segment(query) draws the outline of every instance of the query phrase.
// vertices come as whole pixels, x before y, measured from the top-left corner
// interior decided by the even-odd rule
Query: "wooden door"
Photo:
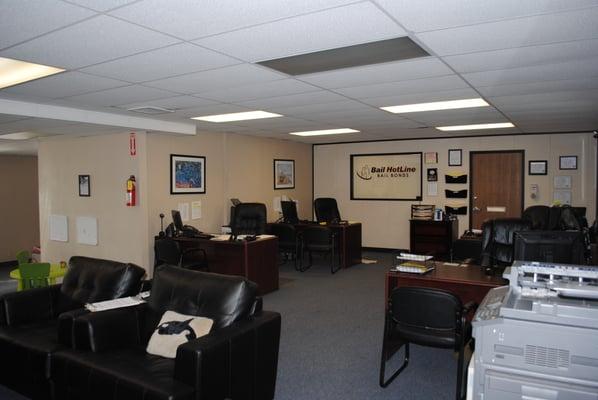
[[[470,190],[470,227],[474,229],[480,229],[484,221],[499,218],[515,218],[520,217],[523,210],[524,155],[523,150],[514,150],[512,151],[470,152],[470,173],[471,177]]]

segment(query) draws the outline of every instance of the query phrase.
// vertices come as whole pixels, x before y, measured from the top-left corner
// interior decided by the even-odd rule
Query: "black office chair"
[[[314,200],[314,207],[317,221],[330,223],[331,222],[339,222],[341,218],[340,217],[340,213],[337,204],[336,199],[332,198],[318,198]]]
[[[285,223],[275,223],[269,225],[270,231],[271,234],[277,236],[278,240],[278,251],[284,255],[284,262],[288,261],[289,257],[294,261],[294,268],[299,271],[302,269],[301,248],[301,234],[297,231],[293,225]]]
[[[531,221],[517,218],[504,218],[502,219],[496,219],[484,222],[482,226],[482,241],[481,264],[489,272],[493,270],[499,270],[506,266],[510,266],[514,260],[514,232],[530,230],[531,226]]]
[[[334,230],[327,227],[314,225],[306,228],[302,233],[302,242],[301,259],[303,259],[303,253],[307,250],[309,259],[309,264],[306,266],[301,265],[300,271],[302,272],[313,266],[313,253],[323,253],[330,256],[330,266],[332,275],[340,269],[340,253],[338,249],[338,239]]]
[[[187,269],[208,271],[208,262],[207,255],[204,249],[197,247],[183,249],[178,241],[171,238],[163,238],[155,240],[154,251],[155,249],[155,266],[166,264],[175,265]]]
[[[241,203],[235,206],[233,221],[231,223],[231,227],[233,235],[245,234],[250,235],[260,235],[265,233],[267,213],[265,204],[261,203]]]
[[[471,302],[464,306],[458,297],[449,292],[437,289],[413,287],[398,287],[391,291],[385,322],[379,381],[380,386],[385,388],[407,367],[409,359],[409,347],[410,343],[424,346],[451,349],[459,353],[458,357],[456,399],[459,400],[465,398],[467,375],[465,366],[465,347],[471,339],[471,324],[467,321],[466,316],[469,312],[475,309],[475,303]],[[404,345],[404,360],[402,364],[389,378],[385,380],[385,369],[387,361]]]
[[[281,201],[281,208],[283,216],[283,222],[290,224],[298,224],[299,221],[296,204],[294,201]]]

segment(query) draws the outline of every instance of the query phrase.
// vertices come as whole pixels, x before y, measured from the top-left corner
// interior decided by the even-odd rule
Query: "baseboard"
[[[7,267],[13,267],[17,265],[17,260],[12,260],[14,261],[10,261],[0,262],[0,268]]]

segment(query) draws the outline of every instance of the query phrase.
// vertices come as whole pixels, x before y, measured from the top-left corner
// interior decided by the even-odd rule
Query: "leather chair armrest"
[[[74,324],[74,320],[78,317],[89,313],[88,309],[82,308],[77,309],[65,312],[59,315],[58,320],[58,342],[63,345],[69,347],[69,348],[73,346],[73,342],[72,338],[74,333],[73,330]]]
[[[136,346],[140,344],[140,314],[145,312],[147,304],[140,304],[140,305],[109,310],[84,314],[76,317],[73,322],[72,348],[79,350],[90,350],[97,353],[113,349]]]
[[[279,313],[263,311],[250,319],[240,322],[179,346],[175,366],[175,379],[190,385],[196,389],[196,399],[219,398],[244,398],[273,399],[276,379],[281,323],[281,317]]]
[[[48,320],[56,317],[55,304],[55,300],[59,294],[60,290],[60,285],[53,285],[48,287],[32,289],[24,291],[5,294],[0,299],[0,313],[3,314],[0,318],[0,323],[10,326],[15,326],[41,320]]]

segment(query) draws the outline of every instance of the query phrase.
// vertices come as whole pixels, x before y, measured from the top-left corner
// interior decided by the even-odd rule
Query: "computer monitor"
[[[515,232],[514,237],[514,259],[524,261],[552,262],[556,263],[579,264],[585,264],[584,249],[584,235],[582,231],[525,231]]]
[[[174,225],[177,233],[182,231],[184,227],[180,213],[178,210],[171,210],[171,213]]]
[[[242,203],[241,202],[238,198],[232,198],[230,199],[232,204],[234,205],[232,206],[236,206]]]
[[[294,201],[281,201],[281,206],[283,217],[283,222],[291,224],[295,224],[299,223],[299,221],[296,204]]]

